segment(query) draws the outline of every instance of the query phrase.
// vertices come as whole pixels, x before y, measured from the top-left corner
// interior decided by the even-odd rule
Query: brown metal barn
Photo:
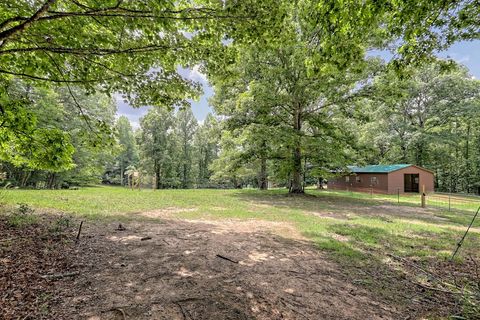
[[[329,179],[327,185],[328,189],[358,191],[391,194],[411,192],[419,193],[425,190],[426,193],[434,191],[434,176],[433,172],[427,169],[413,165],[407,164],[395,164],[391,165],[371,165],[362,167],[352,166],[348,166],[349,172],[335,178]]]

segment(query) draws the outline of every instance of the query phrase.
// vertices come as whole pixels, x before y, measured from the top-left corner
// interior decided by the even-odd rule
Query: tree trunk
[[[22,177],[21,183],[21,187],[23,188],[27,186],[27,183],[30,177],[31,173],[30,171],[24,171]]]
[[[124,186],[124,174],[123,161],[121,161],[120,168],[120,178],[121,186]]]
[[[259,189],[262,190],[267,190],[268,188],[267,171],[266,158],[263,154],[260,160],[261,162],[260,166],[259,179]]]
[[[155,180],[156,185],[156,189],[160,189],[161,184],[160,177],[160,167],[158,163],[158,160],[155,160],[154,162]]]
[[[187,179],[187,173],[188,171],[186,160],[183,164],[183,183],[182,181],[183,186],[181,186],[185,189],[186,189],[188,184]]]
[[[55,185],[56,174],[55,173],[51,173],[49,179],[48,185],[48,189],[54,189]]]
[[[294,141],[293,156],[292,176],[291,185],[289,193],[304,193],[302,182],[302,164],[301,141],[301,108],[302,107],[298,106],[295,111],[294,116],[294,121],[293,125],[295,133]]]
[[[470,162],[470,145],[469,147],[470,136],[471,126],[469,121],[467,125],[466,146],[465,144],[465,172],[466,176],[465,187],[467,193],[470,193],[471,189],[472,176],[472,172]]]

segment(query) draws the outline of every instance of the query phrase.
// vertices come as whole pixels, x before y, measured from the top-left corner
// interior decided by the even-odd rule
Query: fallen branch
[[[233,263],[238,264],[239,262],[235,260],[229,258],[221,255],[219,254],[217,254],[216,257],[229,261]]]
[[[82,230],[83,220],[82,220],[80,224],[76,239],[75,243],[79,243],[78,242],[80,238],[81,230]]]
[[[79,272],[68,272],[66,273],[57,274],[47,275],[41,275],[40,277],[44,279],[60,279],[62,278],[76,276],[80,274]]]
[[[146,237],[144,237],[140,239],[141,241],[150,240],[153,238],[148,236]]]

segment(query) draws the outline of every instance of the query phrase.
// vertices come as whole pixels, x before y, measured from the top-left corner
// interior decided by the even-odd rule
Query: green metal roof
[[[355,166],[348,166],[348,168],[351,172],[356,173],[388,173],[405,168],[411,166],[411,164],[394,164],[390,165],[369,165],[361,167]]]

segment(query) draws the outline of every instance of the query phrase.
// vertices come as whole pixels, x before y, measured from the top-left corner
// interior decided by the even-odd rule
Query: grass
[[[474,214],[473,206],[466,206],[461,210],[456,209],[451,211],[441,206],[425,209],[419,208],[417,196],[403,195],[399,206],[396,196],[382,196],[351,192],[308,190],[305,196],[289,196],[285,190],[258,191],[254,190],[149,190],[133,191],[125,188],[100,186],[73,190],[7,190],[0,200],[6,204],[3,209],[11,226],[19,227],[36,222],[36,216],[31,212],[58,211],[85,219],[111,221],[124,221],[149,219],[159,221],[165,216],[182,219],[213,220],[240,220],[276,222],[292,226],[302,235],[313,243],[341,266],[346,277],[358,284],[362,285],[388,300],[408,305],[411,300],[399,297],[398,293],[407,290],[410,283],[401,281],[407,276],[413,278],[413,282],[424,283],[428,280],[423,273],[410,270],[387,254],[403,257],[429,270],[447,273],[452,269],[458,269],[464,274],[471,272],[466,256],[480,260],[480,219],[473,226],[454,264],[446,264],[441,261],[448,260]],[[478,297],[464,295],[465,314],[478,314]],[[72,223],[70,215],[63,215],[50,228],[50,232],[60,232]],[[144,213],[149,211],[163,213],[157,218],[148,218]]]
[[[331,190],[327,191],[323,190],[311,189],[309,191],[315,194],[327,194],[330,196],[346,197],[354,199],[376,201],[389,202],[393,204],[398,204],[404,206],[420,206],[421,202],[421,198],[420,194],[394,194],[390,195],[386,194],[373,194],[361,192]],[[476,211],[480,206],[480,196],[464,195],[460,195],[441,193],[432,193],[426,195],[426,203],[427,207],[436,207],[444,209],[451,208],[451,211],[460,210],[469,211],[467,210]]]
[[[414,202],[405,202],[411,207],[393,206],[388,210],[379,205],[393,201],[391,196],[370,198],[370,195],[350,192],[308,190],[306,196],[288,196],[285,190],[271,190],[262,192],[254,190],[149,190],[133,191],[125,188],[100,186],[75,190],[9,190],[2,199],[11,207],[20,203],[35,208],[47,209],[69,213],[89,219],[112,220],[146,219],[138,213],[155,210],[166,211],[179,218],[196,219],[234,219],[247,220],[251,219],[281,222],[291,224],[306,237],[315,242],[320,249],[330,252],[339,259],[352,259],[360,263],[374,257],[381,259],[385,252],[422,259],[437,258],[443,259],[450,255],[472,216],[472,211],[449,212],[439,209],[428,212],[413,208]],[[480,242],[479,222],[478,220],[461,251],[477,255],[475,248]],[[409,200],[411,195],[402,197]]]

